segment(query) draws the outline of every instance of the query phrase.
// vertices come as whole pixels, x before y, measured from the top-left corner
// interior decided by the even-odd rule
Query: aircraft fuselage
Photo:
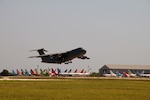
[[[43,60],[40,62],[49,63],[55,63],[59,64],[63,63],[67,64],[72,62],[70,61],[73,60],[75,58],[86,59],[90,59],[88,57],[84,56],[86,54],[86,50],[85,50],[82,48],[76,48],[78,49],[73,49],[73,50],[62,53],[53,54],[49,55],[45,55],[44,51],[47,51],[43,49],[35,50],[41,55],[37,56],[33,56],[29,58],[38,57],[39,57]]]

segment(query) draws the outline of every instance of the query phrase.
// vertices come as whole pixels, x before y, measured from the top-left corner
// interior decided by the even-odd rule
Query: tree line
[[[0,74],[0,76],[12,76],[13,74],[8,71],[9,70],[4,69],[3,70]]]

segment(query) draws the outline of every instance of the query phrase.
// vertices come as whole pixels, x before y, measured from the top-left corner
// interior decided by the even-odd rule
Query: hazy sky
[[[92,67],[92,71],[98,72],[98,69],[105,64],[123,64],[150,65],[150,0],[0,0],[0,70],[7,69],[9,70],[14,69],[25,69],[36,68],[38,64],[42,68],[62,68],[62,70],[71,68],[73,69],[77,68],[80,69],[85,68],[86,71],[88,66]],[[39,55],[37,52],[29,52],[29,50],[35,49],[44,48],[49,51],[48,54],[64,52],[78,47],[82,47],[88,51],[86,55],[92,59],[86,60],[75,59],[72,64],[65,65],[65,64],[58,65],[56,64],[47,64],[41,63],[41,58],[33,59],[26,57]]]

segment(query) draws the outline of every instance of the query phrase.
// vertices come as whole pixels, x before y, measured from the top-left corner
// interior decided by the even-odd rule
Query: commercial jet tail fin
[[[73,72],[76,73],[77,73],[77,69]]]
[[[65,74],[67,72],[67,68],[64,72]]]
[[[21,75],[21,73],[18,69],[16,70],[18,75]]]
[[[18,74],[13,70],[12,69],[12,74],[15,76]]]
[[[31,75],[31,74],[26,68],[25,70],[25,74],[27,75]]]
[[[83,73],[84,71],[84,69],[82,69],[80,73]]]
[[[37,76],[37,75],[35,71],[31,69],[30,72],[31,74]]]
[[[70,73],[71,73],[72,69],[71,69],[67,72]]]
[[[125,77],[129,77],[129,76],[124,70],[123,72],[123,76]]]
[[[57,68],[58,76],[61,72],[61,69]]]
[[[54,75],[58,75],[58,74],[52,67],[52,74]]]
[[[129,69],[128,72],[129,74],[133,74],[132,73]]]
[[[115,74],[111,71],[113,70],[110,70],[110,74]]]

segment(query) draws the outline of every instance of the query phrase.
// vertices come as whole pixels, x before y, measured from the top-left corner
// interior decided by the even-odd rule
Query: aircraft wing
[[[79,57],[77,58],[84,59],[90,59],[90,58],[86,56],[81,56],[83,57]]]
[[[41,56],[31,56],[27,58],[35,58],[44,57],[40,55]]]
[[[63,53],[57,53],[55,54],[49,54],[36,56],[31,56],[28,58],[33,58],[46,57],[50,57],[57,56],[61,57]]]

